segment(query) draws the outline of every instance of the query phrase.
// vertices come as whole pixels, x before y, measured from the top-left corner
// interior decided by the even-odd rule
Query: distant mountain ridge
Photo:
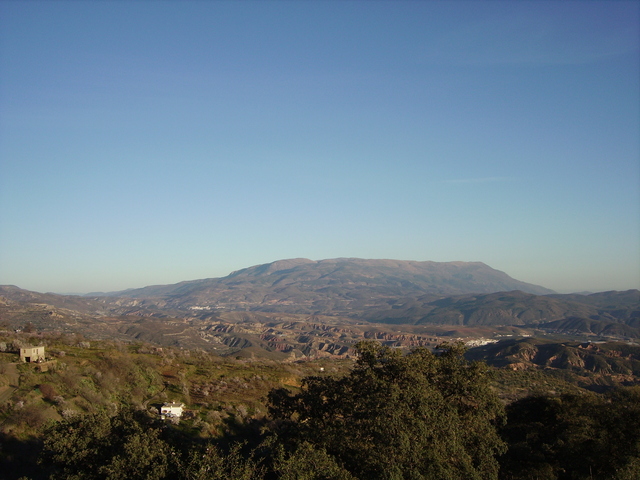
[[[624,292],[611,291],[587,295],[534,295],[519,291],[501,292],[478,295],[471,294],[448,297],[434,300],[427,296],[422,298],[408,299],[393,306],[389,309],[380,309],[365,313],[368,320],[383,323],[393,323],[488,326],[507,325],[519,325],[538,326],[549,330],[597,333],[614,329],[627,332],[619,326],[626,325],[635,328],[640,327],[640,290],[629,290]],[[569,319],[574,321],[570,324],[563,321]],[[576,327],[578,318],[580,327]],[[636,332],[629,336],[638,336]]]
[[[426,262],[391,260],[370,260],[354,258],[341,258],[315,261],[300,258],[283,260],[238,270],[225,277],[188,281],[170,285],[160,285],[109,293],[113,296],[159,301],[163,306],[180,309],[197,308],[213,308],[317,314],[347,314],[374,306],[386,306],[400,298],[415,298],[427,296],[434,299],[452,295],[493,293],[501,291],[517,290],[538,295],[555,293],[549,289],[517,280],[480,262]]]
[[[589,295],[572,294],[566,295],[555,294],[549,289],[519,281],[480,262],[426,262],[343,258],[314,261],[302,258],[295,258],[258,265],[236,271],[225,277],[188,281],[170,285],[159,285],[112,293],[123,306],[127,299],[138,307],[151,308],[160,311],[184,312],[204,318],[226,311],[264,312],[306,315],[331,315],[384,324],[483,326],[537,326],[555,332],[568,330],[593,334],[610,332],[620,336],[637,337],[640,320],[640,292],[633,290],[625,292],[605,292]]]
[[[0,286],[0,321],[18,328],[26,327],[69,333],[78,332],[96,338],[135,339],[229,353],[244,349],[253,355],[294,352],[302,355],[344,351],[358,338],[377,338],[394,346],[415,347],[435,342],[428,332],[439,332],[445,336],[474,331],[479,335],[569,335],[582,338],[627,340],[640,338],[640,290],[561,295],[545,288],[519,281],[480,262],[425,262],[344,258],[315,261],[300,258],[283,260],[234,271],[226,277],[187,281],[169,285],[155,285],[118,292],[80,296],[31,292],[12,286]]]

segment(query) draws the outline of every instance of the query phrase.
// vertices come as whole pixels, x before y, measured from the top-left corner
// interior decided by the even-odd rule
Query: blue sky
[[[516,278],[563,292],[640,288],[640,4],[636,2],[374,2],[356,1],[34,2],[3,1],[0,10],[0,282],[38,291],[71,292],[107,291],[227,275],[234,270],[279,259],[352,257],[444,261],[481,261]]]

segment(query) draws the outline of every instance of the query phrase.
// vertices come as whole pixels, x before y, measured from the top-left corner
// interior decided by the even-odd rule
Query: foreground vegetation
[[[489,369],[484,363],[466,361],[460,344],[445,345],[435,354],[420,348],[407,355],[372,342],[358,344],[358,360],[282,363],[218,357],[201,351],[184,351],[150,346],[88,341],[78,336],[9,335],[0,339],[1,463],[4,478],[59,479],[345,479],[640,479],[640,387],[618,387],[603,393],[593,393],[544,374]],[[28,343],[44,344],[52,361],[42,365],[18,364],[15,348]],[[189,410],[178,424],[162,421],[157,414],[159,405],[167,400],[184,402]],[[533,395],[523,395],[523,384],[534,382]]]

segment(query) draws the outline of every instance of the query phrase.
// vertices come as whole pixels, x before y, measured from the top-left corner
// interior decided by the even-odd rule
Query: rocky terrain
[[[621,385],[637,385],[640,381],[640,346],[621,342],[579,342],[571,341],[559,342],[537,338],[527,338],[523,339],[507,339],[494,343],[473,348],[467,352],[467,358],[484,361],[495,367],[524,372],[535,370],[541,371],[584,388],[602,391],[609,387]]]

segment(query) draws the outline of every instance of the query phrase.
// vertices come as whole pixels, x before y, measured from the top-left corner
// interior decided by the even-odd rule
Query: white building
[[[160,409],[160,414],[164,419],[164,417],[175,418],[180,418],[183,413],[184,404],[180,403],[171,402],[167,402],[162,405]]]

